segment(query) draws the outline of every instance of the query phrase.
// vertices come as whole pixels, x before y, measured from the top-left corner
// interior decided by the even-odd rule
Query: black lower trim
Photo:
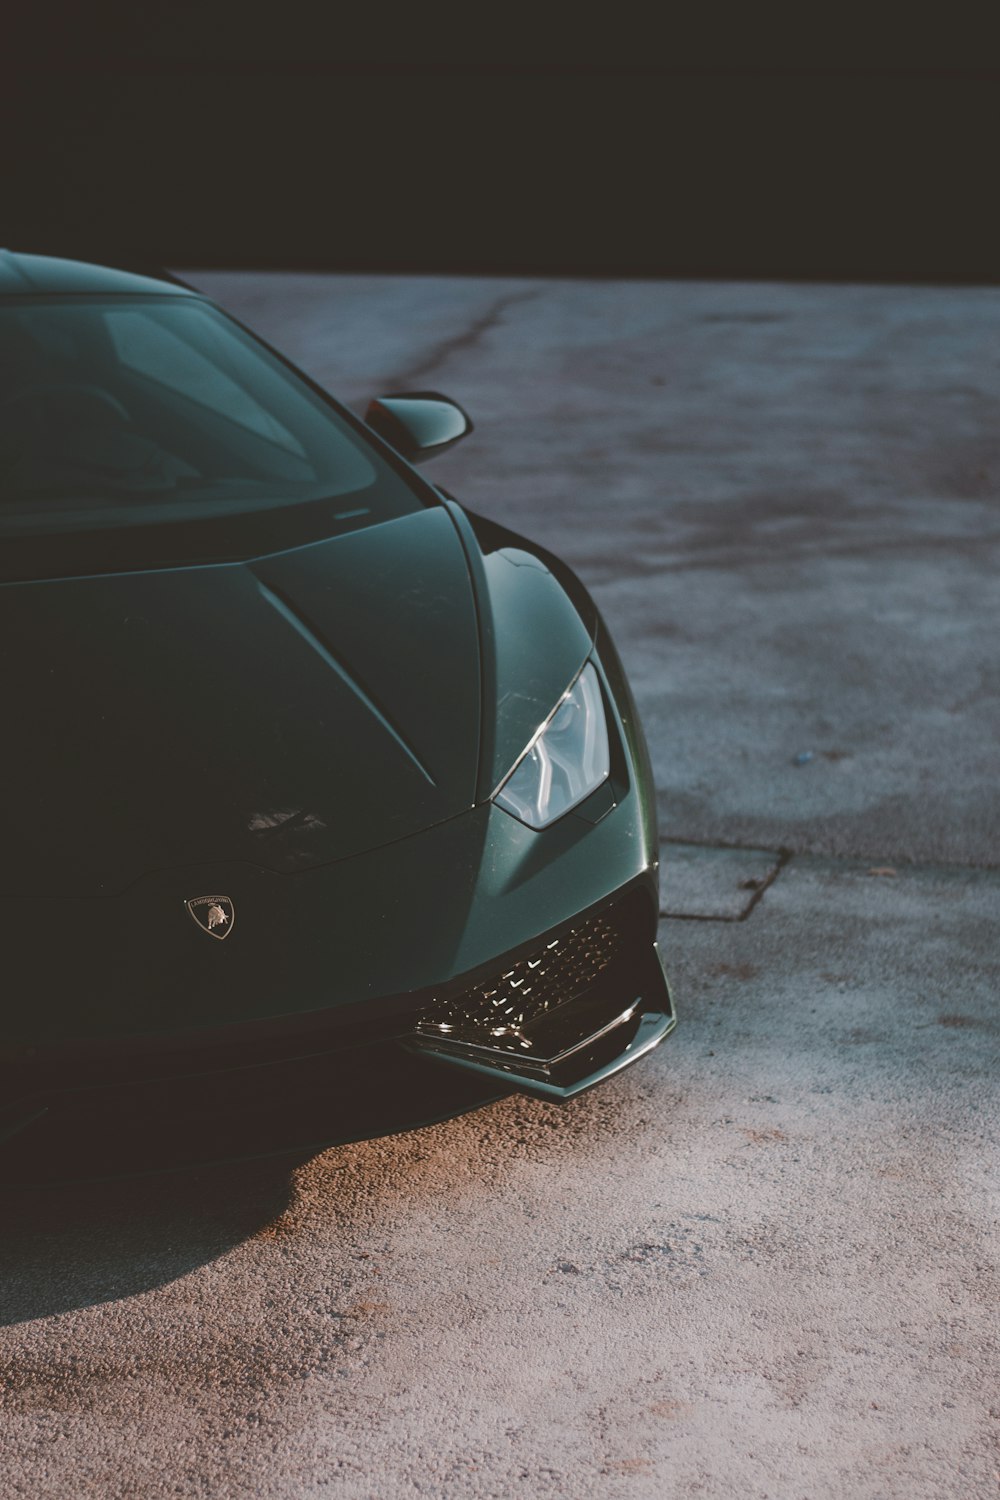
[[[547,1099],[566,1100],[584,1092],[645,1055],[671,1032],[676,1023],[672,999],[655,942],[638,963],[632,954],[605,969],[591,989],[549,1014],[545,1028],[534,1032],[532,1052],[516,1054],[508,1050],[420,1032],[405,1044],[412,1050],[449,1065],[470,1070],[488,1078],[506,1081],[519,1091]]]

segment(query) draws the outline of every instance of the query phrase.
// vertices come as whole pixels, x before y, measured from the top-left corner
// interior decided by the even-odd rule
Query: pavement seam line
[[[718,916],[695,913],[673,913],[661,908],[658,917],[671,920],[736,923],[747,921],[765,893],[775,882],[794,857],[793,852],[787,849],[781,849],[777,851],[759,851],[766,853],[775,853],[775,862],[769,873],[754,890],[743,910],[735,916]],[[707,845],[702,847],[723,847]],[[725,846],[734,848],[739,846]]]
[[[912,860],[871,855],[839,854],[819,852],[809,849],[791,849],[784,846],[775,849],[756,843],[744,844],[713,840],[670,836],[659,839],[660,845],[673,845],[708,850],[718,850],[772,855],[777,861],[783,857],[810,860],[828,864],[883,865],[891,866],[904,873],[939,870],[948,871],[966,871],[991,875],[1000,875],[1000,864],[966,863],[943,860]]]

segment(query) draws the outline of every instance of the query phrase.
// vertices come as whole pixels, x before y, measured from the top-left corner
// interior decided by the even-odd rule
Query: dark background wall
[[[22,19],[3,62],[8,168],[3,242],[15,247],[64,249],[142,263],[472,271],[996,281],[1000,270],[995,183],[1000,75],[974,37],[867,28],[862,36],[828,28],[762,37],[756,14],[735,27],[718,14],[656,36],[624,12],[607,12],[589,32],[558,17],[484,17],[423,9],[314,13],[281,6],[255,24],[241,10],[173,10],[152,16],[124,7]]]

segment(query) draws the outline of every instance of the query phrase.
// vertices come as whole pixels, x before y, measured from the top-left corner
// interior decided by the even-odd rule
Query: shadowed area
[[[216,1072],[108,1085],[91,1100],[54,1095],[51,1108],[8,1139],[0,1150],[0,1185],[97,1181],[134,1174],[163,1173],[200,1164],[262,1158],[405,1131],[464,1112],[502,1095],[504,1089],[468,1073],[409,1053],[394,1044],[380,1050],[330,1052]]]
[[[305,1158],[291,1155],[277,1159],[168,1175],[33,1189],[10,1187],[4,1188],[4,1230],[0,1245],[0,1323],[21,1323],[107,1302],[120,1302],[171,1282],[214,1261],[282,1215],[290,1200],[292,1171]]]

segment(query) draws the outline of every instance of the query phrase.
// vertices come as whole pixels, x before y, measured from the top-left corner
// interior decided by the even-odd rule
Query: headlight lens
[[[588,662],[504,781],[495,796],[496,803],[533,829],[545,828],[578,804],[608,777],[610,770],[610,752],[604,704],[594,664]]]

